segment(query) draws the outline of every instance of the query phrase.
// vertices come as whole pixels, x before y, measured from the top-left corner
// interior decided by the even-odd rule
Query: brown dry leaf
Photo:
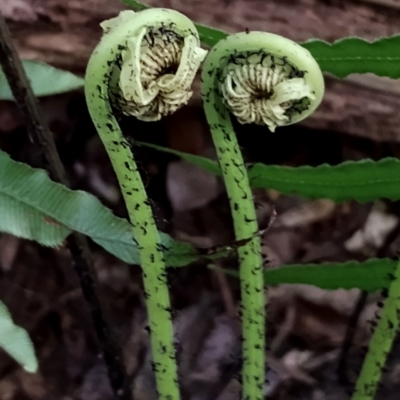
[[[337,262],[341,261],[346,262],[349,258],[348,254],[343,247],[341,242],[338,243],[329,238],[325,241],[319,242],[308,242],[304,244],[304,254],[299,261],[304,264],[313,263],[324,263],[331,260]]]
[[[356,290],[348,291],[344,290],[328,291],[307,285],[281,285],[279,288],[270,288],[269,293],[270,300],[274,308],[273,312],[277,315],[283,315],[283,321],[274,340],[274,352],[288,337],[293,335],[303,341],[310,350],[318,350],[340,346],[344,338],[348,323],[348,319],[360,291]],[[363,339],[366,334],[364,324],[360,324],[360,328],[357,332],[355,341]]]
[[[197,155],[202,155],[206,148],[208,141],[206,137],[208,133],[208,127],[201,107],[196,104],[192,106],[190,105],[179,110],[172,115],[164,119],[167,132],[168,147],[174,150]]]
[[[13,131],[22,125],[22,122],[17,109],[13,102],[5,101],[0,101],[0,131],[3,133],[8,133]]]
[[[336,311],[345,315],[350,315],[351,312],[360,292],[359,289],[346,290],[342,289],[332,290],[325,290],[314,286],[302,284],[284,284],[270,290],[270,295],[283,303],[288,304],[294,301],[293,299],[298,297],[310,302],[316,303],[320,305],[332,307]]]
[[[109,380],[107,374],[107,368],[103,362],[99,362],[86,373],[83,383],[80,389],[80,396],[81,400],[113,400],[113,393],[109,383]]]
[[[11,18],[15,21],[34,22],[38,19],[38,10],[43,11],[42,7],[33,6],[34,0],[2,0],[1,10],[2,14],[4,14],[6,18]]]
[[[215,198],[220,192],[220,186],[218,182],[218,178],[213,174],[208,172],[202,168],[184,160],[169,163],[167,174],[167,191],[173,208],[175,212],[181,212],[203,207]],[[175,113],[164,120],[167,133],[167,145],[169,148],[191,154],[205,156],[214,155],[213,145],[211,146],[207,125],[203,111],[197,100],[192,100],[189,106],[179,110]]]
[[[73,316],[70,315],[66,312],[60,313],[62,330],[62,341],[65,352],[65,362],[68,375],[74,378],[81,376],[83,372],[88,351],[87,352],[88,345],[86,336],[84,331],[79,324],[79,320],[75,320]]]
[[[285,264],[294,263],[296,255],[302,244],[304,239],[301,234],[290,229],[274,229],[274,225],[263,237],[263,248],[262,250],[268,260],[268,266],[276,267]]]
[[[13,381],[11,377],[5,377],[0,380],[0,400],[12,400],[14,397],[17,391],[17,386],[15,382]]]
[[[0,268],[5,272],[10,271],[13,265],[17,255],[21,243],[20,239],[12,235],[6,234],[4,233],[0,235]]]
[[[306,362],[313,358],[313,353],[307,350],[303,351],[294,349],[287,352],[280,360],[285,368],[285,376],[287,373],[287,378],[295,379],[309,385],[314,385],[317,383],[315,379],[303,372],[303,367]]]
[[[240,384],[237,379],[232,379],[219,396],[217,400],[239,400],[241,397],[241,390],[242,388]]]
[[[166,185],[168,195],[174,212],[183,212],[203,207],[216,198],[220,191],[220,186],[218,182],[218,178],[213,174],[196,165],[184,160],[169,163],[168,168]]]
[[[46,382],[44,378],[40,372],[33,374],[27,372],[21,368],[17,371],[16,376],[19,382],[19,386],[26,394],[30,399],[35,400],[41,400],[47,397],[47,393]]]
[[[318,304],[298,297],[294,299],[295,317],[292,330],[292,334],[302,339],[307,344],[310,349],[316,349],[328,347],[334,347],[339,346],[342,342],[347,328],[348,320],[344,314],[339,312],[332,307],[326,304]]]
[[[365,254],[374,256],[377,249],[381,248],[385,240],[390,233],[397,226],[399,219],[395,216],[384,211],[384,205],[377,203],[370,212],[364,225],[352,235],[352,237],[347,240],[345,244],[345,248],[350,251],[361,251]]]
[[[335,203],[333,201],[326,199],[319,200],[307,202],[289,210],[278,216],[274,225],[277,227],[288,227],[293,228],[306,226],[325,219],[332,215],[336,207]]]

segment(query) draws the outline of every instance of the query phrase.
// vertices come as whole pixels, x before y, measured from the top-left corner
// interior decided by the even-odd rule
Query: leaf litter
[[[34,243],[2,234],[0,238],[0,296],[17,322],[30,332],[39,358],[40,372],[34,376],[24,373],[7,355],[0,356],[0,399],[62,399],[107,400],[112,398],[95,335],[67,250],[42,248]],[[306,285],[282,285],[268,290],[268,342],[265,393],[269,399],[310,399],[333,400],[349,399],[348,388],[338,381],[337,365],[350,317],[359,296],[359,290],[326,291]],[[356,260],[361,261],[370,256],[394,257],[398,240],[400,211],[396,204],[381,203],[378,214],[372,204],[345,203],[339,206],[325,200],[311,201],[266,190],[254,191],[260,226],[266,226],[276,212],[276,218],[262,236],[265,268],[277,268],[283,264]],[[208,268],[207,262],[202,261],[185,268],[170,269],[169,278],[173,307],[182,392],[187,400],[237,400],[240,392],[240,350],[239,283],[237,279]],[[188,179],[188,166],[175,157],[140,148],[137,152],[142,169],[147,171],[147,188],[155,205],[159,224],[175,238],[205,249],[232,243],[233,235],[228,203],[221,180],[193,168]],[[110,308],[115,332],[124,349],[124,357],[136,399],[155,399],[145,307],[139,267],[127,265],[91,242],[102,299]],[[371,145],[367,140],[328,132],[314,132],[301,127],[282,128],[279,136],[260,135],[259,128],[236,127],[247,160],[292,165],[317,165],[322,162],[335,163],[360,156],[375,158],[383,154],[400,157],[400,146]],[[76,94],[56,106],[68,107],[69,113],[62,109],[53,115],[64,115],[54,127],[58,143],[63,145],[62,157],[75,188],[93,193],[119,216],[125,217],[126,213],[104,151],[83,107],[81,94]],[[179,150],[201,155],[212,155],[211,142],[196,104],[192,104],[189,119],[183,114],[166,123],[144,125],[131,119],[122,121],[126,134],[161,145],[168,143]],[[362,360],[362,347],[370,337],[371,322],[378,310],[379,294],[371,294],[359,318],[347,363],[350,386],[355,379]],[[33,165],[35,161],[27,150],[28,140],[22,135],[0,132],[0,144],[13,158]],[[379,398],[394,399],[398,390],[399,348],[396,344]],[[345,246],[357,233],[366,229],[372,216],[386,228],[377,230],[378,240],[366,240],[357,246]],[[234,270],[237,266],[233,256],[215,263],[220,267]],[[183,126],[196,137],[192,140],[175,137]],[[331,137],[325,146],[312,142],[315,134]],[[286,146],[292,140],[298,144],[295,152]]]

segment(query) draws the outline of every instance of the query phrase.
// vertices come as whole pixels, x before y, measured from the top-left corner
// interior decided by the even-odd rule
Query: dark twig
[[[31,141],[40,148],[46,167],[52,179],[65,185],[69,186],[65,171],[57,151],[53,137],[39,109],[38,103],[33,93],[21,62],[13,45],[10,33],[4,18],[0,12],[0,62],[18,106],[20,112],[25,124]],[[96,288],[96,282],[90,258],[90,253],[86,237],[74,232],[66,241],[71,253],[75,270],[79,278],[83,294],[90,308],[95,329],[101,346],[104,359],[107,366],[110,382],[116,399],[123,400],[131,400],[132,396],[129,387],[122,356],[120,349],[112,335],[104,314]]]

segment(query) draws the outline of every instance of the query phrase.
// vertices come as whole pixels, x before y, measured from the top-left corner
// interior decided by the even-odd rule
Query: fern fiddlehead
[[[146,296],[154,368],[159,399],[166,400],[176,400],[180,398],[173,342],[173,332],[163,250],[146,192],[130,148],[122,133],[114,114],[116,109],[146,121],[157,120],[173,112],[187,103],[191,95],[190,87],[199,66],[205,56],[206,51],[201,49],[198,34],[192,22],[183,15],[173,10],[161,9],[151,9],[139,12],[124,11],[117,17],[102,23],[104,35],[90,58],[87,68],[85,82],[85,93],[90,114],[100,137],[107,151],[120,185],[132,226],[132,231],[140,253],[140,259]]]
[[[265,308],[260,240],[252,194],[243,160],[230,118],[230,112],[242,123],[265,124],[273,132],[276,127],[297,122],[305,118],[313,112],[321,101],[324,90],[324,82],[322,74],[317,64],[308,51],[292,41],[276,35],[260,32],[250,32],[231,35],[217,43],[210,51],[203,65],[202,80],[202,96],[207,119],[212,134],[229,199],[232,213],[236,240],[246,239],[246,243],[238,249],[241,286],[243,346],[243,398],[247,400],[259,400],[263,399],[265,336]]]

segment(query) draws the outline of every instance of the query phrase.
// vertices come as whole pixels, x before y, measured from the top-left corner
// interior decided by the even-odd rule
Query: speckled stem
[[[389,352],[390,352],[394,341],[399,331],[400,323],[400,262],[394,274],[393,280],[388,289],[388,296],[381,311],[381,315],[369,344],[369,348],[360,373],[357,380],[355,391],[351,400],[373,400],[375,396]]]
[[[191,21],[179,13],[172,10],[160,9],[152,9],[141,12],[136,19],[121,24],[110,33],[104,36],[94,51],[89,61],[86,74],[85,91],[89,111],[101,139],[107,151],[118,179],[128,212],[134,237],[139,249],[146,299],[151,337],[152,352],[159,400],[178,400],[180,396],[178,382],[177,368],[173,343],[173,328],[171,319],[170,304],[163,251],[155,222],[145,189],[132,153],[128,144],[123,135],[110,105],[109,94],[109,83],[112,69],[125,45],[127,37],[144,26],[156,26],[173,23],[179,26],[180,32],[190,31],[193,27]]]
[[[232,125],[226,104],[230,104],[225,95],[229,95],[239,114],[239,120],[245,120],[243,110],[248,113],[249,120],[257,120],[252,113],[255,109],[249,111],[247,102],[251,100],[243,89],[246,80],[251,81],[247,94],[259,90],[258,94],[267,101],[276,94],[273,87],[270,93],[264,93],[265,80],[269,78],[270,84],[274,83],[278,76],[275,72],[282,71],[287,65],[289,71],[296,72],[293,76],[289,76],[285,94],[281,90],[282,102],[287,102],[291,97],[287,95],[296,90],[295,81],[309,99],[306,107],[291,110],[291,114],[286,118],[284,124],[296,123],[311,114],[321,101],[324,90],[323,77],[318,65],[307,50],[287,39],[273,34],[261,32],[244,32],[228,36],[211,49],[203,65],[202,82],[202,95],[206,114],[213,138],[229,198],[237,240],[250,239],[238,249],[240,272],[242,308],[243,354],[243,398],[247,400],[260,400],[264,398],[263,389],[265,370],[265,300],[263,286],[263,276],[260,241],[253,198],[243,160]],[[227,80],[228,74],[235,74],[236,68],[240,68],[237,76]],[[259,110],[268,114],[267,102]],[[279,102],[270,107],[270,111],[280,106]],[[242,68],[245,63],[248,67],[247,72]],[[293,98],[301,99],[296,93]],[[262,87],[254,87],[255,82]],[[267,64],[270,71],[265,70]]]
[[[217,92],[217,75],[221,60],[220,44],[224,41],[220,41],[210,52],[203,65],[202,80],[202,94],[206,116],[212,134],[230,203],[236,238],[238,240],[251,238],[246,244],[238,248],[240,271],[242,309],[243,355],[243,399],[250,400],[259,400],[263,399],[265,340],[265,315],[263,277],[260,238],[257,234],[258,227],[252,192],[249,183],[247,173],[229,114]]]

